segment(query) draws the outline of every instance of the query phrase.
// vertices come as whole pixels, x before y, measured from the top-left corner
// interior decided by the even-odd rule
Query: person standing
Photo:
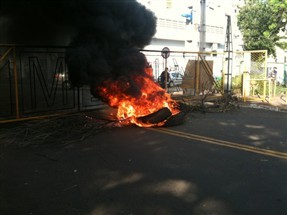
[[[167,84],[170,80],[170,76],[168,72],[168,68],[166,67],[164,71],[161,73],[160,77],[161,83],[160,83],[162,88],[167,89]]]

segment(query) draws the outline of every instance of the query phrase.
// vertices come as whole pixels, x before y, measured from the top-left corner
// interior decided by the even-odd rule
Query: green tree
[[[269,55],[276,57],[275,47],[278,46],[282,48],[287,50],[286,41],[283,40],[286,39],[286,31],[287,9],[287,0],[245,0],[245,5],[239,10],[238,19],[238,24],[239,28],[242,33],[243,37],[244,47],[245,50],[267,50]]]

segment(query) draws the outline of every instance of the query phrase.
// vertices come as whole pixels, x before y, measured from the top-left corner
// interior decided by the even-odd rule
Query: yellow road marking
[[[244,145],[228,141],[202,136],[183,132],[173,130],[164,128],[150,128],[151,130],[163,133],[180,137],[199,141],[211,144],[219,145],[231,148],[233,148],[246,151],[251,152],[258,154],[261,154],[278,158],[285,159],[287,160],[287,153],[279,152],[277,151],[264,149],[252,146]]]

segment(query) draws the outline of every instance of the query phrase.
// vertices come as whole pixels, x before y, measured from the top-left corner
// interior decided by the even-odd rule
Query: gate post
[[[246,101],[246,97],[250,96],[250,75],[248,71],[244,71],[242,75],[242,93],[244,97],[244,101]]]

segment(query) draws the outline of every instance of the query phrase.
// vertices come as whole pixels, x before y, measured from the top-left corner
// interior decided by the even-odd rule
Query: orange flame
[[[125,93],[130,87],[130,83],[124,80],[106,81],[103,86],[99,87],[100,95],[107,101],[110,106],[118,108],[117,114],[117,118],[121,121],[123,121],[135,124],[141,127],[145,127],[162,126],[166,122],[161,122],[157,124],[142,123],[138,118],[154,113],[162,108],[167,107],[171,111],[172,115],[179,113],[179,111],[177,108],[177,103],[173,100],[172,100],[170,95],[156,83],[154,82],[152,77],[149,73],[148,69],[146,69],[147,76],[137,76],[132,78],[139,87],[140,85],[140,91],[137,96],[132,96],[126,93]]]

